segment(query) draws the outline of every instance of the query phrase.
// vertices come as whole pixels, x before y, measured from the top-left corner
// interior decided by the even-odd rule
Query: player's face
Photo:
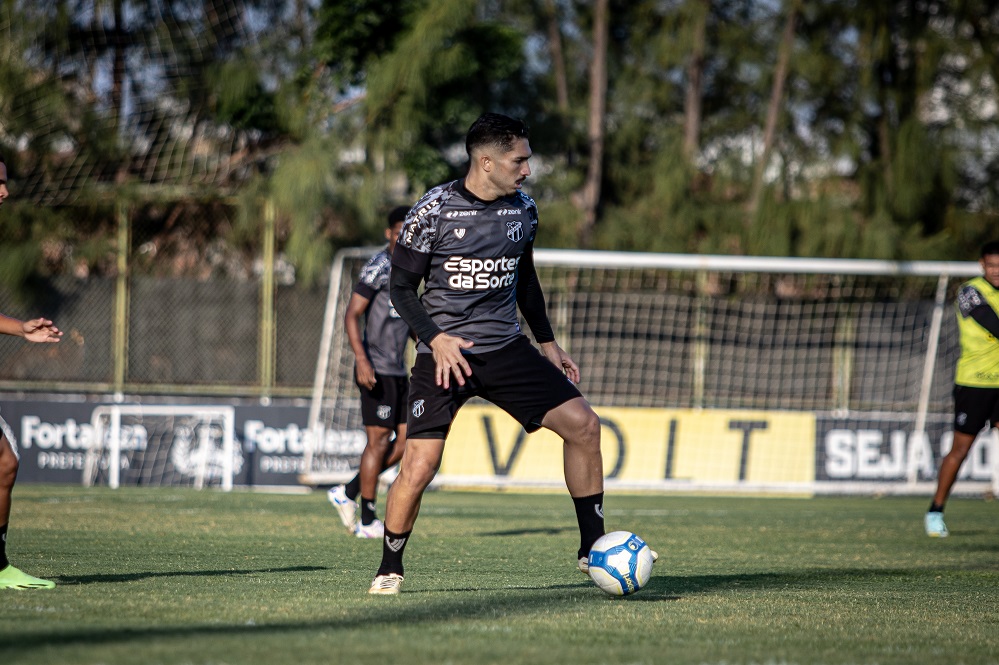
[[[528,140],[524,138],[515,139],[512,150],[502,153],[492,159],[492,168],[489,172],[491,184],[505,196],[511,195],[521,188],[524,180],[531,175],[529,160],[532,155]]]
[[[999,289],[999,255],[987,255],[980,260],[980,264],[982,268],[985,279],[995,288]]]
[[[386,239],[388,242],[388,246],[387,250],[389,254],[393,253],[395,247],[403,225],[401,221],[391,226],[393,227],[386,228],[385,235]]]
[[[0,205],[1,207],[5,199],[9,197],[9,192],[7,188],[7,170],[6,165],[2,162],[0,162]]]

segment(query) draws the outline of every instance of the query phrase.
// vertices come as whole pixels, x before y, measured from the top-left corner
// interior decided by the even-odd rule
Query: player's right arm
[[[344,324],[349,342],[355,356],[355,373],[358,384],[370,390],[376,385],[376,378],[374,369],[368,357],[363,343],[362,320],[370,303],[369,299],[354,291],[348,304],[344,319]]]
[[[435,380],[437,385],[449,389],[452,376],[461,387],[465,382],[465,377],[471,375],[471,368],[461,351],[473,347],[473,342],[444,333],[435,323],[420,301],[418,295],[418,289],[423,276],[394,264],[391,274],[391,298],[394,306],[399,314],[421,341],[429,347],[433,353],[436,370]],[[395,253],[399,254],[400,250],[397,246]]]
[[[461,352],[474,344],[470,341],[444,333],[436,324],[419,299],[418,290],[429,268],[436,237],[436,224],[440,209],[448,196],[446,185],[429,191],[412,209],[406,219],[392,257],[392,267],[390,281],[390,295],[394,307],[420,341],[431,349],[435,361],[437,385],[449,389],[452,376],[459,385],[464,385],[466,376],[471,376],[471,368]]]
[[[58,342],[63,333],[58,328],[54,326],[52,321],[42,318],[38,318],[27,321],[23,321],[0,314],[0,333],[21,337],[32,342],[43,342],[47,343]]]

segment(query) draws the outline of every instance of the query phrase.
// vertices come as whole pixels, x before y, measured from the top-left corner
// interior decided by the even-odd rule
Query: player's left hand
[[[580,379],[580,372],[578,366],[568,354],[554,341],[540,344],[541,351],[550,361],[562,370],[569,380],[575,383],[579,383]]]
[[[23,337],[27,340],[33,342],[48,342],[46,343],[59,342],[63,333],[58,328],[54,326],[52,321],[42,318],[37,318],[22,323],[22,327]]]

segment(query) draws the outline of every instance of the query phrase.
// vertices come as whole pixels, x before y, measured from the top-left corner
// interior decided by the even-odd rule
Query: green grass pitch
[[[772,664],[809,663],[946,664],[999,663],[999,508],[994,502],[955,498],[948,508],[949,539],[929,539],[921,532],[925,498],[730,498],[610,494],[606,505],[607,527],[638,532],[661,554],[649,585],[624,600],[607,597],[574,568],[577,535],[571,502],[566,494],[428,492],[408,556],[403,596],[372,597],[365,594],[380,557],[380,542],[356,540],[346,533],[322,493],[291,495],[163,489],[109,489],[27,485],[16,487],[8,550],[16,566],[58,581],[52,591],[0,591],[0,664],[240,664],[255,663],[612,664]]]

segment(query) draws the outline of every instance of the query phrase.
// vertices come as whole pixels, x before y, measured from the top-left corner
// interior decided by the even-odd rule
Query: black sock
[[[581,558],[588,556],[590,549],[595,541],[604,534],[603,497],[603,492],[591,496],[578,498],[573,498],[580,534],[580,548],[577,555]]]
[[[944,505],[932,502],[929,508],[929,512],[938,512],[942,513],[944,509]]]
[[[392,532],[386,529],[383,541],[383,553],[382,560],[376,575],[385,575],[391,573],[403,575],[403,569],[402,558],[412,530],[401,534]]]
[[[359,473],[345,485],[345,493],[348,498],[355,501],[360,492],[360,475]]]
[[[361,497],[361,521],[362,525],[370,525],[376,518],[375,507],[376,509],[376,503],[375,499],[370,499]]]
[[[1,570],[8,566],[10,562],[6,554],[6,542],[8,526],[7,524],[3,524],[0,528],[0,570]]]

